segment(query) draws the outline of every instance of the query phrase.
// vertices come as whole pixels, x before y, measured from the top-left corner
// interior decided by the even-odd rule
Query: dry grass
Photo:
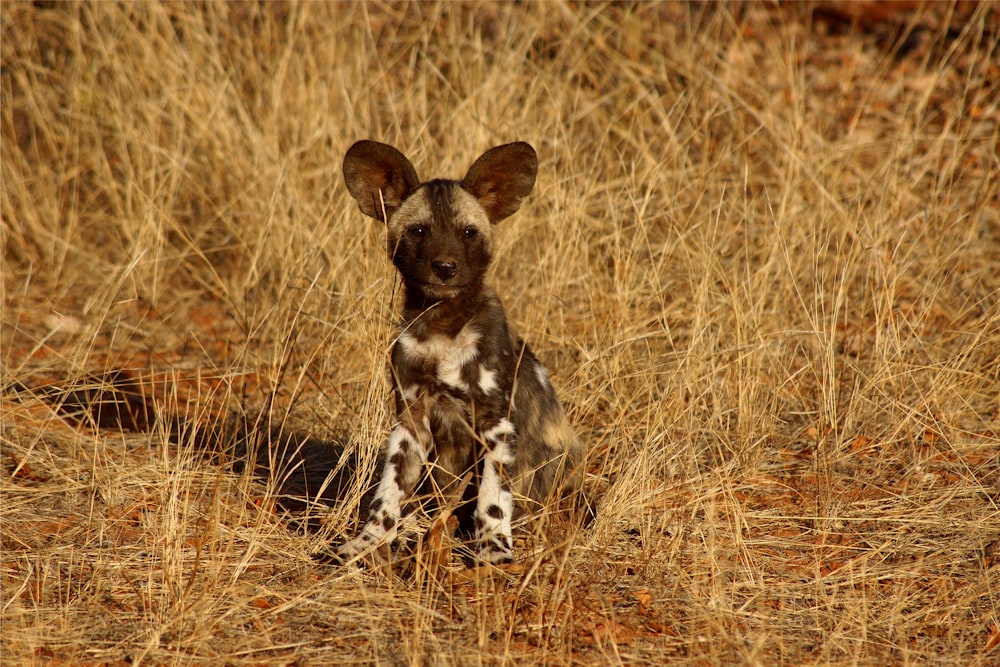
[[[464,571],[460,563],[410,573],[334,569],[308,557],[325,539],[352,531],[361,483],[329,515],[321,535],[296,534],[273,510],[263,484],[199,457],[190,444],[168,445],[162,424],[147,434],[77,428],[23,392],[2,397],[2,657],[4,664],[686,664],[985,665],[1000,662],[1000,219],[998,16],[996,5],[930,5],[867,30],[815,20],[807,6],[335,4],[57,4],[50,8],[7,2],[2,6],[2,384],[70,383],[109,369],[131,368],[162,412],[195,420],[232,412],[259,412],[324,438],[347,430],[349,448],[369,470],[390,423],[384,370],[397,289],[379,228],[356,211],[339,174],[344,150],[359,137],[400,145],[424,175],[459,175],[486,147],[515,139],[531,141],[542,159],[538,187],[519,214],[502,224],[495,279],[512,317],[546,362],[575,421],[594,447],[589,484],[600,500],[597,521],[581,532],[548,523],[519,542],[520,563],[506,572]]]

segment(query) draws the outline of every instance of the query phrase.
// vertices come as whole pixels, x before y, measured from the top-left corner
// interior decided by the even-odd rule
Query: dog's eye
[[[407,229],[407,234],[413,237],[423,237],[426,233],[426,228],[422,226],[416,226]]]
[[[478,230],[473,227],[466,227],[463,232],[464,238],[469,239],[476,237],[478,234]]]

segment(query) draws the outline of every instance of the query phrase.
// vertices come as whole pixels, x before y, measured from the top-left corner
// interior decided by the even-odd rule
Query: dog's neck
[[[456,336],[468,322],[486,309],[488,303],[495,299],[495,292],[487,285],[481,284],[473,288],[467,289],[455,297],[444,299],[430,299],[418,289],[406,289],[402,313],[402,327],[421,338],[432,335],[442,335],[450,338]]]

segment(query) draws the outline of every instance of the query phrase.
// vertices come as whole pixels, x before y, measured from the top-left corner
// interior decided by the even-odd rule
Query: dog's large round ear
[[[487,213],[491,223],[496,223],[517,211],[522,201],[531,191],[536,179],[538,162],[534,149],[526,142],[516,142],[492,148],[479,157],[469,170],[462,183],[463,187],[476,197]]]
[[[343,166],[344,177],[349,191],[364,214],[385,222],[419,184],[419,179],[411,163],[401,152],[389,145],[367,140],[361,140],[352,145],[345,155]]]

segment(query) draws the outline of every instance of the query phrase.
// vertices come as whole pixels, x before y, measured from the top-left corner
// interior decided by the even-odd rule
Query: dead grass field
[[[836,5],[532,4],[32,4],[2,3],[2,394],[0,508],[3,664],[754,665],[998,665],[1000,656],[1000,24],[997,5],[940,4],[844,22]],[[391,424],[385,367],[398,289],[378,224],[361,216],[339,173],[346,147],[361,137],[393,143],[410,155],[422,176],[459,176],[482,150],[504,141],[529,140],[541,156],[539,182],[519,214],[502,223],[493,278],[511,316],[550,370],[574,421],[593,447],[587,485],[598,502],[597,520],[581,531],[547,519],[518,537],[518,562],[505,570],[467,569],[449,554],[447,536],[410,571],[341,569],[312,562],[313,550],[354,530],[361,480],[344,492],[317,535],[296,531],[274,506],[274,487],[204,457],[190,439],[168,444],[169,416],[200,424],[231,414],[258,415],[321,439],[340,440],[367,472]],[[82,388],[95,375],[124,368],[163,417],[147,431],[76,426],[20,386]]]

